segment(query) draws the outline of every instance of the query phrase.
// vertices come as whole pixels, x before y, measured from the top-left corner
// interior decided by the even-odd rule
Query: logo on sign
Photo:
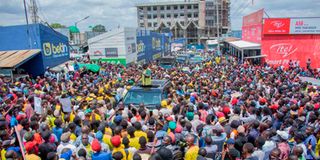
[[[137,51],[138,53],[146,51],[145,50],[145,46],[143,42],[141,40],[137,45]]]
[[[280,28],[282,28],[285,24],[283,22],[279,21],[274,21],[270,23],[275,27],[279,29]]]
[[[128,46],[128,53],[131,53],[131,46],[132,45]]]
[[[93,52],[95,53],[93,54],[97,55],[101,55],[103,53],[99,50],[97,50]]]
[[[43,43],[43,47],[44,55],[47,56],[62,54],[67,53],[68,49],[67,45],[66,45],[62,43],[57,44],[59,45],[55,45],[51,43],[47,42],[48,43]]]
[[[282,55],[283,58],[287,57],[296,52],[298,48],[289,43],[278,43],[280,44],[275,44],[270,47],[270,50],[273,54],[273,52],[277,54]]]

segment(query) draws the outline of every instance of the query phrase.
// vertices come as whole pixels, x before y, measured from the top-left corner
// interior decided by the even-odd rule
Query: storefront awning
[[[18,67],[35,56],[40,53],[40,50],[36,49],[31,49],[33,50],[16,50],[4,51],[0,51],[0,68],[16,68]]]
[[[232,46],[240,50],[250,50],[257,49],[261,49],[261,44],[249,42],[247,41],[240,40],[238,41],[229,42],[231,46]]]
[[[258,58],[267,57],[267,55],[259,55],[255,56],[243,57],[246,59],[253,59]]]

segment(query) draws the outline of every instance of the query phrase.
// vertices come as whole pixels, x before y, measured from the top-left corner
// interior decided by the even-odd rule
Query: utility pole
[[[24,6],[25,17],[27,25],[27,34],[29,41],[29,47],[28,45],[29,49],[31,49],[31,40],[29,32],[29,27],[28,16],[27,11],[26,2],[27,1],[23,0]]]
[[[29,6],[30,17],[33,24],[39,23],[38,22],[38,8],[35,0],[30,0],[30,8]]]
[[[217,50],[220,55],[220,46],[219,41],[220,37],[219,33],[220,35],[220,31],[219,18],[219,0],[216,0],[216,8],[217,22],[216,21],[217,29],[217,42],[218,42],[217,46]]]

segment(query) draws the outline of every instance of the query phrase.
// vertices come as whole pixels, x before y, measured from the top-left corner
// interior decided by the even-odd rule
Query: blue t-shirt
[[[112,157],[111,152],[100,152],[98,153],[93,153],[92,156],[92,160],[112,160]]]
[[[55,134],[59,142],[60,142],[60,138],[63,132],[63,130],[64,129],[55,127],[52,129],[53,133],[54,134]]]

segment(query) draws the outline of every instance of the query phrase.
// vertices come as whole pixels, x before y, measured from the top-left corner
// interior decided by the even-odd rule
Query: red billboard
[[[306,67],[306,63],[309,58],[311,59],[311,68],[320,68],[320,35],[269,35],[263,37],[261,49],[261,53],[267,55],[265,61],[269,64],[273,66],[277,66],[282,65],[288,67],[289,60],[292,60],[294,62],[298,62],[302,67]]]
[[[242,34],[242,39],[248,41],[256,43],[261,43],[262,27],[262,23],[263,19],[264,9],[262,9],[255,12],[243,17]]]
[[[290,18],[267,18],[269,19],[265,19],[263,29],[263,34],[289,34],[290,28]]]
[[[243,17],[243,25],[242,25],[243,27],[248,26],[256,25],[258,24],[262,24],[263,17],[264,11],[264,9],[261,9],[248,15]]]

